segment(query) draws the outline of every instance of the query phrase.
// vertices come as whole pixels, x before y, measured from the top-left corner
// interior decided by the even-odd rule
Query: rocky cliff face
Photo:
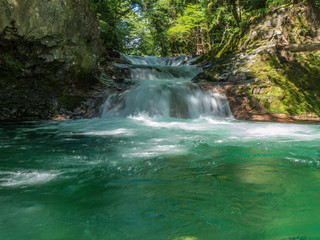
[[[85,102],[81,109],[82,102],[92,95],[89,90],[98,83],[92,75],[97,71],[100,49],[99,34],[100,36],[99,24],[94,13],[90,9],[89,0],[0,0],[0,120],[49,119],[64,112],[72,112],[78,107],[78,115],[91,115],[86,108],[90,108],[90,104],[95,104],[93,98],[88,106]]]
[[[258,16],[252,19],[250,23],[219,52],[211,52],[205,57],[213,62],[213,66],[194,80],[206,88],[211,88],[226,95],[229,101],[234,115],[239,119],[288,121],[297,119],[314,120],[319,120],[320,112],[320,53],[316,44],[320,42],[320,24],[318,20],[319,14],[318,10],[309,5],[301,4],[287,7],[274,9],[263,16]],[[310,50],[310,44],[316,47]]]

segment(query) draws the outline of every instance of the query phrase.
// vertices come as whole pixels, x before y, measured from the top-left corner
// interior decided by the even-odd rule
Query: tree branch
[[[290,44],[276,45],[276,49],[281,51],[281,50],[285,51],[296,52],[305,52],[316,51],[320,51],[320,43],[312,43],[308,44]]]

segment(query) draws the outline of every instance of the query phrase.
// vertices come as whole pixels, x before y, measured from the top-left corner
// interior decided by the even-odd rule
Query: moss
[[[3,57],[5,63],[10,66],[15,65],[15,63],[14,59],[11,54],[6,53]]]
[[[235,70],[233,62],[241,58],[239,53],[250,53],[253,58],[242,64],[240,60],[236,70],[245,73],[247,80],[252,79],[258,79],[258,81],[253,81],[249,86],[243,87],[243,83],[239,82],[239,88],[233,89],[233,94],[240,96],[246,96],[252,101],[248,103],[254,107],[262,107],[271,113],[279,113],[297,116],[320,116],[320,51],[308,53],[295,53],[285,52],[282,56],[280,52],[273,53],[272,49],[261,52],[255,55],[253,51],[262,46],[266,46],[268,43],[277,44],[277,36],[271,33],[278,30],[289,43],[306,43],[314,41],[315,33],[311,31],[316,27],[314,21],[309,21],[310,16],[305,5],[284,6],[286,11],[282,20],[283,24],[275,30],[270,23],[265,24],[265,20],[275,19],[274,15],[282,6],[272,10],[260,17],[255,16],[251,17],[239,33],[235,35],[222,47],[214,49],[205,54],[204,59],[213,61],[214,65],[206,74],[213,82],[220,81],[219,77],[223,74],[225,69]]]
[[[306,56],[302,54],[297,55],[294,61],[290,62],[282,62],[281,57],[271,56],[272,55],[262,56],[257,56],[255,59],[255,64],[249,67],[255,76],[261,80],[260,84],[253,85],[251,88],[251,93],[254,98],[259,99],[265,108],[271,113],[282,113],[292,115],[307,115],[311,114],[316,115],[320,115],[320,100],[314,96],[317,96],[320,89],[319,82],[320,70],[318,66],[320,59],[319,55],[313,53]],[[263,91],[252,91],[254,88],[259,89],[264,88]]]
[[[71,95],[70,93],[66,92],[60,97],[59,102],[60,107],[65,108],[68,110],[72,111],[73,110],[80,106],[80,105],[85,99],[84,97]]]
[[[16,71],[24,71],[24,69],[20,61],[17,59],[16,58],[13,53],[9,52],[7,52],[3,55],[2,56],[3,66],[1,66],[5,69],[10,69]]]

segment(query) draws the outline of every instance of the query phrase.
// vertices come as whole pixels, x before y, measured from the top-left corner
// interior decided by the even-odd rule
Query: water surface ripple
[[[99,239],[103,240],[144,239],[209,239],[319,239],[320,229],[319,186],[320,124],[291,124],[242,122],[233,120],[204,118],[192,119],[167,119],[140,115],[135,117],[54,122],[35,122],[2,124],[0,130],[0,240],[44,239]],[[306,238],[293,238],[298,236]]]

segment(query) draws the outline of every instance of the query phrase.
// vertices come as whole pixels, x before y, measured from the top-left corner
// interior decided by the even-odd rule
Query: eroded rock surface
[[[50,119],[64,112],[72,112],[79,117],[85,117],[93,115],[92,110],[97,94],[92,93],[99,83],[94,76],[98,68],[98,62],[100,53],[99,24],[94,13],[90,9],[89,0],[0,0],[0,120]],[[83,105],[87,106],[78,111],[74,111]],[[91,103],[85,104],[86,100]]]

